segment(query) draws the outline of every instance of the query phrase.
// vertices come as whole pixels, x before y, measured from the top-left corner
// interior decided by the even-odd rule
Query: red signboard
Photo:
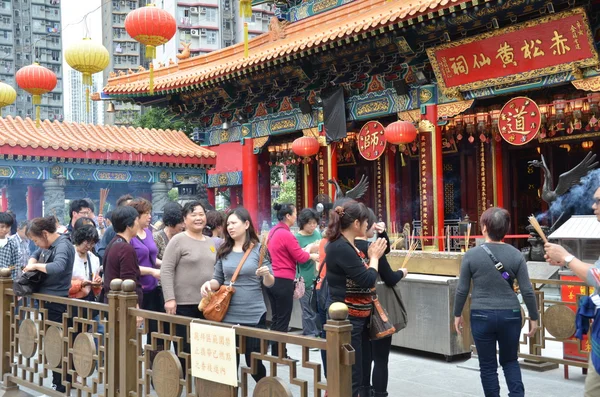
[[[358,148],[361,155],[368,160],[376,160],[382,155],[386,147],[386,140],[384,136],[384,128],[381,123],[374,121],[369,121],[361,129],[358,136]]]
[[[504,106],[501,111],[498,123],[498,128],[502,138],[512,145],[523,145],[531,141],[537,136],[541,123],[541,114],[538,106],[532,99],[525,97],[517,97],[508,101]]]
[[[439,83],[443,90],[469,90],[503,84],[508,84],[536,77],[572,70],[576,67],[592,66],[598,63],[598,55],[594,48],[593,39],[584,9],[578,8],[573,10],[548,16],[522,24],[494,31],[463,40],[428,49],[428,55]]]

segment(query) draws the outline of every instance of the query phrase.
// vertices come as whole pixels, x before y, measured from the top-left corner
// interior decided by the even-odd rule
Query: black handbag
[[[394,326],[390,321],[388,314],[379,301],[377,294],[373,294],[373,307],[370,322],[369,331],[369,335],[371,340],[376,340],[392,336],[396,332],[396,328]]]
[[[21,276],[13,282],[13,291],[15,295],[21,297],[30,295],[39,291],[41,284],[46,280],[47,274],[37,270],[35,271],[25,272],[21,274]]]
[[[407,312],[401,295],[399,283],[392,287],[385,284],[378,275],[376,287],[378,298],[381,304],[386,309],[390,321],[394,326],[396,330],[395,332],[399,332],[407,326]]]

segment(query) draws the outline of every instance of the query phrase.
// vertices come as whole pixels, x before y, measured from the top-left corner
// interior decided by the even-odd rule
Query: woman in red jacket
[[[277,213],[278,224],[269,232],[267,246],[271,259],[273,274],[275,278],[275,283],[267,292],[271,306],[272,317],[271,322],[271,331],[287,332],[291,317],[293,305],[294,281],[296,274],[296,263],[306,263],[310,258],[318,263],[318,246],[311,244],[302,249],[289,228],[296,223],[297,211],[294,205],[276,203],[273,208]],[[278,344],[273,342],[271,354],[279,356]],[[287,352],[284,352],[284,357],[287,357]]]

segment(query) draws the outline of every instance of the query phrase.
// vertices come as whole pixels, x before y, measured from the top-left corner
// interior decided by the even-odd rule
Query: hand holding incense
[[[548,243],[548,241],[539,223],[535,217],[536,216],[531,215],[528,219],[530,224],[534,227],[535,230],[543,241],[545,242],[543,243]]]

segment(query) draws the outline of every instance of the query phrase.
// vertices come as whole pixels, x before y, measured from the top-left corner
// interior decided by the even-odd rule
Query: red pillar
[[[421,162],[426,159],[427,164],[421,166],[421,178],[426,180],[426,194],[421,194],[422,220],[424,225],[427,220],[428,226],[428,231],[423,234],[433,236],[438,236],[438,239],[428,240],[425,241],[425,246],[433,246],[440,250],[444,250],[444,202],[443,179],[442,148],[442,136],[441,129],[437,124],[438,119],[437,98],[436,87],[432,85],[421,87],[421,90],[430,91],[430,95],[424,96],[431,98],[428,102],[420,104],[425,106],[425,113],[421,118],[428,121],[429,129],[421,130],[419,140],[420,138],[421,149],[425,148],[426,151]],[[423,203],[427,200],[427,204]]]
[[[385,199],[386,205],[386,221],[388,230],[393,233],[397,232],[397,223],[398,221],[396,215],[396,163],[395,159],[396,153],[389,150],[385,153],[384,162],[385,167],[384,170],[384,174],[386,190],[385,189],[386,195]]]
[[[244,139],[242,143],[242,165],[243,169],[242,174],[243,182],[242,186],[243,190],[244,206],[249,212],[256,226],[259,220],[258,215],[258,156],[254,154],[252,139]]]
[[[306,165],[302,169],[303,176],[302,180],[303,204],[304,208],[313,208],[314,191],[313,178],[315,172],[314,161],[312,161]]]
[[[8,188],[4,187],[2,189],[2,201],[1,199],[2,211],[4,212],[8,210],[8,204],[7,189]]]
[[[208,200],[209,204],[213,206],[214,207],[216,206],[215,197],[216,196],[215,192],[215,188],[207,188]]]
[[[327,170],[328,178],[338,180],[337,152],[337,143],[333,143],[327,146]],[[334,200],[336,192],[335,193],[335,188],[333,184],[329,184],[329,194],[332,200]]]
[[[258,156],[258,196],[259,194],[258,203],[258,211],[259,215],[258,220],[259,224],[254,226],[258,228],[262,227],[262,223],[266,221],[270,228],[271,225],[271,175],[270,177],[271,169],[269,165],[269,154],[267,150],[263,150]]]
[[[493,178],[494,200],[494,205],[498,207],[504,208],[504,204],[503,169],[502,142],[498,142],[494,139],[492,142]]]

